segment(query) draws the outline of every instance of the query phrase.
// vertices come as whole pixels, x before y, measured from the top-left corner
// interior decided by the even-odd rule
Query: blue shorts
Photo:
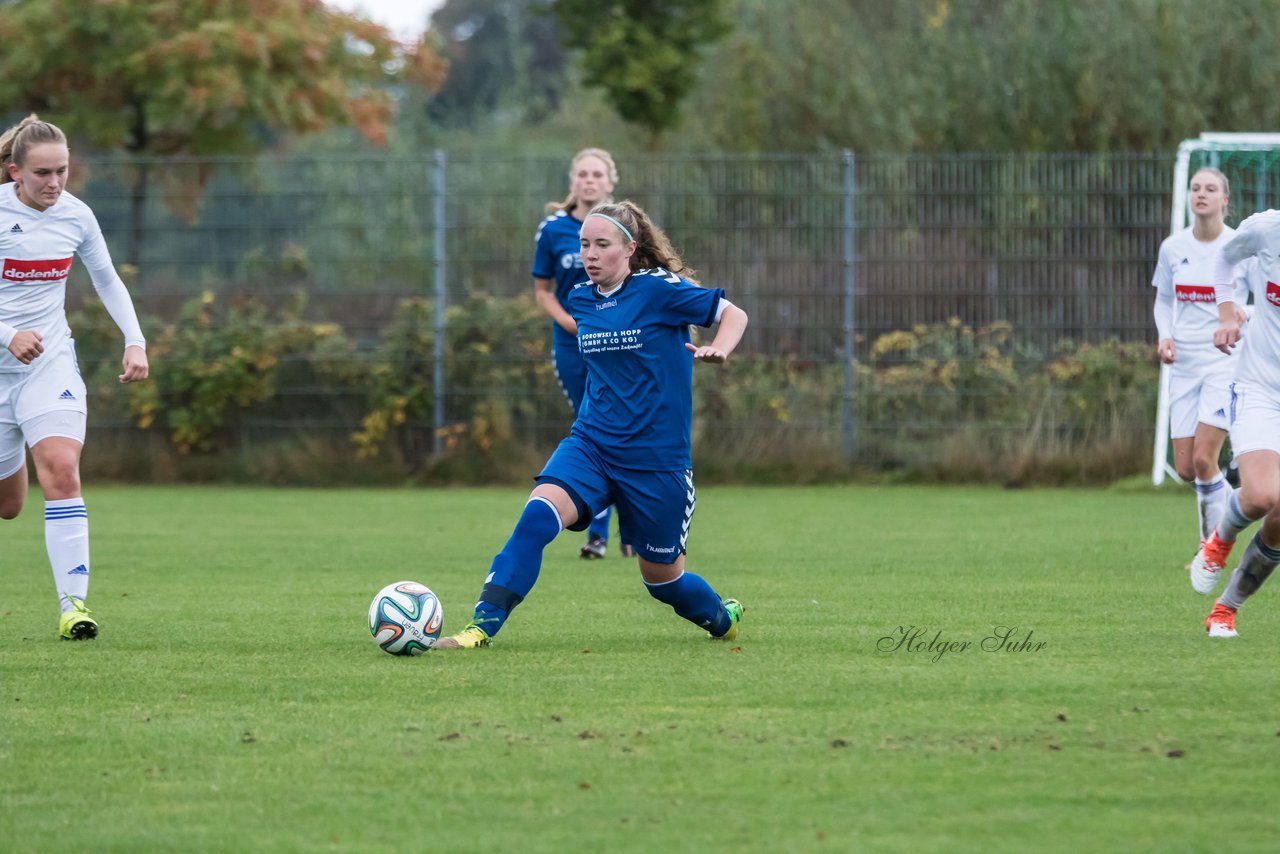
[[[654,563],[671,564],[685,553],[691,518],[697,504],[692,471],[641,471],[611,466],[603,460],[591,442],[571,435],[563,440],[536,478],[536,482],[556,484],[566,490],[578,507],[578,520],[569,528],[578,532],[587,528],[594,513],[612,504],[616,505],[621,541],[633,545],[639,556]]]

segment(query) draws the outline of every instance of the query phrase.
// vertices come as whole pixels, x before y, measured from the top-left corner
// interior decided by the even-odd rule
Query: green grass
[[[97,642],[59,642],[37,493],[20,519],[6,524],[0,585],[0,849],[7,851],[370,851],[386,849],[458,851],[1176,851],[1273,849],[1279,824],[1273,802],[1280,779],[1280,606],[1265,587],[1241,615],[1239,641],[1208,641],[1199,625],[1211,601],[1191,593],[1182,569],[1193,545],[1194,509],[1189,491],[1007,491],[971,488],[816,487],[800,489],[701,489],[688,565],[749,607],[737,644],[714,643],[646,595],[630,560],[578,561],[579,534],[566,534],[549,548],[539,584],[491,649],[398,659],[377,651],[364,618],[371,595],[391,580],[420,579],[442,597],[448,632],[464,625],[493,551],[501,546],[523,503],[523,490],[330,491],[181,488],[91,488],[87,496],[93,535],[92,604],[104,627]],[[945,655],[877,648],[902,625],[975,646]],[[1038,651],[987,652],[975,647],[1002,624],[1047,645]]]

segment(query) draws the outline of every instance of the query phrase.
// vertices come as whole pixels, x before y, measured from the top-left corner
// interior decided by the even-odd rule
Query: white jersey
[[[116,272],[97,221],[90,208],[65,190],[56,203],[41,212],[19,200],[15,183],[0,184],[0,372],[32,371],[32,365],[23,365],[6,349],[17,331],[38,330],[46,354],[66,345],[72,339],[65,312],[66,285],[75,254],[80,256],[103,303],[125,337],[125,345],[146,345],[127,290]]]
[[[1218,324],[1218,312],[1216,304],[1214,266],[1217,255],[1236,232],[1225,225],[1221,234],[1212,242],[1203,242],[1195,238],[1192,228],[1188,227],[1169,236],[1162,242],[1152,282],[1159,296],[1172,297],[1175,302],[1172,332],[1177,358],[1175,366],[1199,371],[1220,365],[1230,357],[1213,348],[1213,336]],[[1240,289],[1238,303],[1243,307],[1247,298],[1247,291]]]
[[[1246,335],[1242,337],[1239,347],[1240,355],[1235,374],[1236,380],[1259,388],[1280,389],[1280,211],[1270,210],[1250,216],[1242,223],[1234,238],[1224,245],[1217,261],[1215,277],[1220,282],[1217,299],[1221,302],[1232,301],[1241,304],[1236,294],[1240,286],[1248,287],[1254,297],[1254,312]],[[1224,284],[1229,281],[1233,282],[1230,289]]]

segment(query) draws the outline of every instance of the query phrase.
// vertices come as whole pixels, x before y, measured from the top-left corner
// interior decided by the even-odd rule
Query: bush
[[[274,308],[250,298],[223,299],[208,293],[183,305],[177,321],[161,327],[151,340],[152,380],[121,390],[118,384],[120,335],[99,305],[90,305],[72,315],[96,423],[133,422],[164,437],[161,443],[117,436],[99,470],[116,478],[229,479],[276,483],[513,482],[528,478],[572,420],[550,363],[547,321],[530,298],[473,297],[447,311],[444,425],[435,435],[435,306],[425,298],[402,301],[376,344],[358,349],[338,324],[304,321],[306,301],[297,296]],[[1158,371],[1149,345],[1140,342],[1062,343],[1048,358],[1023,345],[1007,322],[976,328],[956,320],[889,333],[870,342],[867,361],[855,363],[856,460],[844,457],[845,374],[840,361],[815,362],[792,357],[735,359],[725,367],[695,365],[694,460],[701,480],[705,481],[810,482],[868,474],[915,480],[1070,483],[1113,479],[1141,471],[1148,461]]]

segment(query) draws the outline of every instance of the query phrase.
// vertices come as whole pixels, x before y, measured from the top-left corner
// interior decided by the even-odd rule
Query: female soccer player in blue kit
[[[548,203],[549,214],[540,225],[535,239],[536,247],[532,270],[537,304],[552,320],[552,358],[557,377],[576,417],[584,397],[587,375],[586,365],[577,345],[577,324],[566,308],[568,295],[574,286],[585,280],[579,246],[579,234],[585,215],[597,204],[610,200],[618,175],[614,160],[606,150],[588,147],[578,152],[571,161],[569,194],[564,201]],[[587,539],[580,551],[582,559],[598,559],[606,556],[610,522],[610,507],[599,508],[587,527]],[[620,553],[625,557],[634,556],[634,551],[624,542]]]
[[[456,634],[438,640],[434,649],[484,648],[537,581],[544,549],[564,528],[583,530],[595,509],[612,503],[617,507],[621,537],[636,548],[642,579],[650,594],[716,638],[735,639],[744,608],[736,599],[722,599],[704,579],[685,569],[685,545],[696,501],[691,460],[692,379],[694,361],[724,363],[739,343],[749,321],[745,312],[726,300],[722,288],[702,288],[692,277],[664,234],[637,205],[627,202],[595,206],[582,222],[579,246],[588,280],[572,289],[566,303],[577,325],[577,341],[589,373],[585,399],[570,432],[545,465],[509,540],[494,559],[469,624]],[[688,325],[710,326],[720,322],[714,340],[707,346],[692,345]]]

